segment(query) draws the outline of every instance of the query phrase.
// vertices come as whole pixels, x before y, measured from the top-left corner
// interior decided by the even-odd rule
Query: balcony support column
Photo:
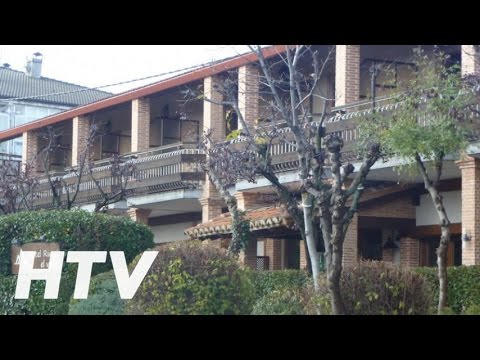
[[[138,152],[148,150],[150,147],[150,98],[141,98],[132,100],[131,137],[131,152]]]

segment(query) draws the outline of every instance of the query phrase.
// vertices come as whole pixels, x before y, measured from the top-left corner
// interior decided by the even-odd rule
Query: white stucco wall
[[[420,197],[420,206],[416,207],[416,226],[431,225],[436,225],[439,223],[438,216],[432,202],[431,198],[429,194],[425,194]],[[461,223],[461,191],[450,191],[441,193],[444,199],[444,205],[448,216],[451,223]]]
[[[154,243],[162,243],[175,241],[182,240],[186,240],[187,236],[184,234],[184,230],[189,227],[194,226],[194,222],[182,222],[184,223],[179,223],[156,226],[150,227],[154,235]]]

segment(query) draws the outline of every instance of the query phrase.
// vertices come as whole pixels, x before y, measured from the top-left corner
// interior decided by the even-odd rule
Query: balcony
[[[158,147],[141,153],[127,154],[120,158],[127,163],[135,166],[134,174],[128,179],[127,192],[128,196],[162,192],[183,189],[193,189],[202,187],[205,176],[200,164],[206,159],[203,150],[186,148],[181,143],[162,147]],[[109,159],[103,159],[94,163],[93,175],[100,185],[104,193],[114,193],[119,186],[119,179],[111,176],[111,165]],[[88,169],[85,169],[79,188],[76,204],[85,204],[92,203],[100,199],[101,195],[94,180],[92,179]],[[40,178],[37,194],[38,198],[35,205],[40,208],[47,208],[52,206],[52,192],[47,177]],[[69,194],[74,193],[78,182],[78,178],[72,167],[62,172],[51,173],[52,178],[61,177],[68,187]],[[62,199],[66,198],[66,189],[58,189],[62,194]]]
[[[372,113],[372,102],[370,101],[360,101],[344,106],[332,108],[332,114],[324,122],[327,134],[336,134],[344,141],[343,155],[344,159],[351,161],[357,160],[357,153],[354,146],[359,136],[358,123],[367,116]],[[269,124],[263,128],[267,130],[273,127],[277,127],[282,135],[283,140],[279,139],[274,141],[270,151],[274,171],[278,172],[282,172],[294,170],[298,169],[298,158],[293,134],[283,121],[273,124]],[[395,97],[391,96],[376,99],[375,111],[381,113],[390,114],[397,110],[402,103],[395,102]],[[469,121],[471,121],[472,135],[471,141],[475,141],[480,140],[480,123],[477,121],[480,113],[480,104],[474,104],[475,108],[472,112]],[[241,137],[230,142],[240,149],[245,141]],[[319,121],[321,114],[312,114],[313,119]],[[419,121],[427,122],[426,118]],[[474,90],[480,93],[480,88]]]

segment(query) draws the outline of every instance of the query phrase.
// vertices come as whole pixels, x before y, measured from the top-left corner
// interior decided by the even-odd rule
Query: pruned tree
[[[238,104],[238,85],[230,78],[217,88],[224,94],[222,105],[231,106],[236,112],[242,128],[238,144],[214,143],[210,141],[206,167],[210,178],[223,196],[227,186],[241,178],[253,182],[260,176],[265,177],[280,196],[280,200],[292,217],[307,245],[315,287],[319,289],[319,255],[317,249],[317,240],[323,237],[327,274],[327,280],[331,297],[332,310],[334,314],[344,314],[340,285],[340,277],[342,270],[343,244],[349,224],[356,211],[366,177],[381,153],[378,142],[369,143],[360,164],[359,171],[355,172],[355,166],[342,158],[343,141],[340,135],[326,133],[325,122],[329,115],[327,103],[329,99],[319,91],[319,81],[333,53],[333,47],[323,59],[312,46],[289,46],[286,51],[273,60],[265,58],[259,45],[249,47],[258,56],[259,79],[262,89],[259,100],[277,122],[272,127],[267,123],[254,125],[246,123]],[[289,144],[297,154],[300,189],[292,189],[281,182],[272,163],[272,148],[275,143]],[[310,106],[313,96],[322,100],[324,110],[320,116],[314,117]]]
[[[95,206],[95,212],[106,210],[109,205],[113,204],[126,199],[126,198],[129,193],[128,185],[130,180],[135,178],[136,168],[135,164],[133,164],[131,160],[126,160],[115,154],[110,159],[108,167],[108,171],[111,179],[111,184],[109,189],[105,190],[100,181],[95,175],[96,169],[94,162],[90,161],[88,165],[88,169],[90,177],[93,180],[98,191],[101,196],[100,200],[96,201]]]
[[[402,157],[406,165],[401,166],[414,170],[414,174],[419,174],[429,195],[433,202],[438,217],[441,230],[440,242],[436,251],[439,283],[439,292],[438,313],[447,305],[447,251],[450,240],[450,222],[439,187],[443,172],[444,164],[448,157],[458,156],[466,150],[470,132],[469,127],[474,103],[478,103],[471,85],[478,85],[478,81],[473,81],[472,77],[461,79],[459,64],[447,66],[450,57],[436,48],[432,55],[426,54],[418,47],[414,55],[416,71],[413,77],[405,82],[405,92],[398,95],[399,108],[391,113],[383,115],[378,113],[369,121],[363,124],[361,131],[363,138],[376,138],[381,144],[386,157]]]
[[[32,210],[35,197],[35,190],[38,185],[38,180],[33,171],[33,166],[30,164],[26,164],[22,165],[19,161],[7,160],[2,160],[0,167],[0,212],[5,215],[18,212],[24,210]]]

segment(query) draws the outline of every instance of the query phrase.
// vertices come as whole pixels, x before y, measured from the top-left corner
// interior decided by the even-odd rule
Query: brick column
[[[202,207],[202,222],[206,222],[217,216],[221,215],[225,203],[213,184],[210,181],[207,174],[205,174],[205,182],[202,197],[200,200]],[[214,104],[208,101],[204,101],[204,115],[203,120],[205,129],[212,129],[212,139],[215,141],[225,141],[225,127],[224,110],[222,105]],[[204,79],[204,89],[205,97],[218,102],[223,100],[222,94],[216,91],[215,87],[219,80],[215,77],[208,77]]]
[[[355,265],[358,261],[358,214],[355,214],[350,223],[347,232],[345,236],[343,248],[343,265]]]
[[[462,208],[461,212],[462,220],[462,235],[469,235],[469,241],[462,241],[462,265],[480,265],[480,176],[480,159],[469,157],[457,163],[461,171],[462,183]]]
[[[234,194],[237,201],[237,205],[240,210],[246,210],[250,209],[256,205],[259,204],[259,194],[255,193],[242,192],[238,192]]]
[[[79,164],[80,158],[82,154],[85,149],[89,133],[90,123],[89,118],[82,116],[78,117],[74,117],[72,123],[72,156],[71,163],[73,167]]]
[[[265,256],[269,257],[269,270],[280,270],[283,268],[282,263],[282,258],[281,254],[282,250],[282,239],[277,239],[267,238],[264,239],[265,243]]]
[[[34,171],[38,171],[38,164],[37,157],[39,150],[39,138],[37,133],[33,131],[23,132],[22,158],[22,162],[25,164],[29,164],[34,167]]]
[[[148,209],[135,208],[131,208],[127,210],[127,215],[135,222],[143,224],[148,225],[148,217],[152,210]]]
[[[299,243],[300,241],[299,247],[300,245],[300,269],[303,270],[307,269],[307,256],[305,248],[305,244],[304,240],[300,240]]]
[[[336,62],[335,95],[335,106],[340,106],[354,102],[359,100],[360,88],[360,45],[336,45]]]
[[[139,99],[132,100],[131,137],[131,152],[138,152],[148,150],[150,147],[150,98],[141,98]]]
[[[212,219],[221,215],[223,206],[225,206],[225,202],[220,198],[210,198],[204,198],[198,199],[202,207],[202,222],[206,222]],[[211,191],[216,191],[215,189]],[[204,192],[205,194],[205,189]]]
[[[462,72],[462,76],[469,75],[480,75],[480,53],[476,49],[474,45],[461,45],[462,51],[461,60]]]
[[[257,241],[255,238],[251,238],[248,242],[246,249],[241,251],[239,257],[239,262],[249,268],[256,270],[257,247]]]
[[[240,110],[249,129],[253,129],[259,116],[259,75],[258,68],[253,65],[249,64],[239,68],[238,73],[238,101]],[[238,124],[238,128],[241,129],[242,125],[239,120]]]
[[[418,239],[408,238],[410,237],[400,238],[400,265],[403,267],[416,267],[420,265],[420,243]]]

